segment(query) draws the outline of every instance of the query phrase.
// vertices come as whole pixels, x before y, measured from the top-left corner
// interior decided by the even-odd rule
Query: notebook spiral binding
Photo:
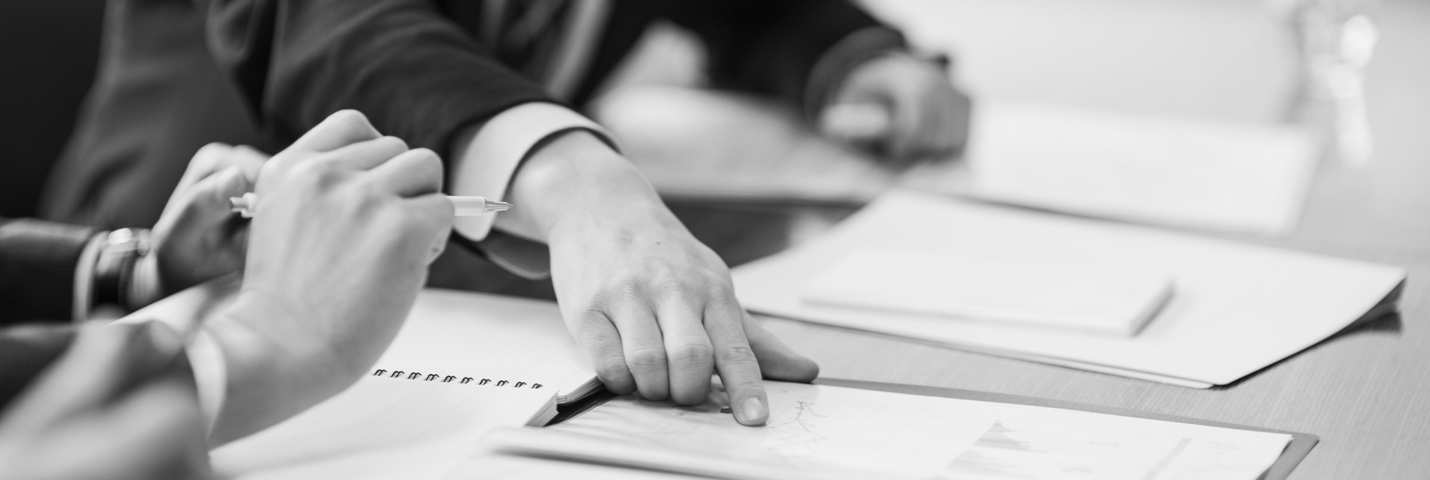
[[[372,375],[382,377],[429,382],[436,381],[443,383],[449,383],[457,381],[458,377],[451,375],[444,375],[433,373],[425,374],[415,371],[410,372],[399,370],[376,369]],[[461,377],[458,384],[473,384],[483,386],[491,385],[497,387],[504,387],[509,385],[513,388],[521,388],[540,389],[544,385],[537,383],[530,383],[522,381],[494,380],[487,378],[476,379],[472,377]]]

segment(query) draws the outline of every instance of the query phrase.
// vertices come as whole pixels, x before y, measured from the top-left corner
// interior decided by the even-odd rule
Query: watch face
[[[107,243],[106,250],[116,252],[128,252],[132,251],[139,252],[140,255],[147,254],[149,247],[150,233],[148,230],[140,229],[121,228],[110,232],[107,238]]]

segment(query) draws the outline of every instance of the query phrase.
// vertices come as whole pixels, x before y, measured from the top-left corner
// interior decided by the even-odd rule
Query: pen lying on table
[[[514,206],[509,203],[491,200],[478,196],[445,196],[453,204],[455,216],[461,217],[466,216],[476,216],[508,210]],[[230,197],[232,211],[237,212],[244,218],[251,218],[257,210],[258,196],[254,193],[246,193],[241,197]]]

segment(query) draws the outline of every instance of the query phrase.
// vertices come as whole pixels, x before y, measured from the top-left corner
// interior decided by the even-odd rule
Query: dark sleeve
[[[693,31],[704,41],[709,54],[709,75],[716,86],[780,96],[806,108],[810,98],[823,99],[825,90],[831,89],[842,76],[844,65],[830,65],[831,75],[820,75],[811,83],[811,75],[826,52],[856,32],[873,29],[878,31],[851,49],[844,45],[844,62],[856,62],[867,58],[864,54],[905,47],[904,37],[897,31],[883,24],[848,0],[645,0],[648,6],[672,21]]]
[[[28,325],[0,329],[0,411],[7,405],[49,365],[64,353],[75,337],[76,331],[72,326],[38,325]]]
[[[0,219],[0,324],[7,324],[22,320],[66,320],[71,319],[76,267],[83,250],[97,231],[92,228],[28,219]]]
[[[427,0],[213,0],[207,7],[209,45],[218,64],[232,76],[250,107],[257,112],[263,130],[281,145],[291,141],[340,108],[362,111],[382,133],[401,137],[414,147],[429,147],[445,157],[450,137],[462,127],[481,122],[510,107],[532,101],[554,101],[543,88],[506,68]]]

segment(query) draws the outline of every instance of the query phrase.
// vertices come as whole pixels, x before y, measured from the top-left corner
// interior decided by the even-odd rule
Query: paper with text
[[[549,455],[558,456],[569,449],[646,451],[633,459],[653,459],[662,463],[636,466],[736,478],[731,472],[755,472],[754,477],[778,478],[835,477],[840,471],[894,478],[986,479],[1102,479],[1106,480],[1209,479],[1255,479],[1274,463],[1290,440],[1290,435],[1241,430],[1044,407],[892,393],[827,386],[766,382],[771,414],[767,426],[751,428],[736,424],[718,392],[702,405],[681,407],[624,396],[546,430],[564,435],[545,438]],[[703,458],[729,466],[724,472],[688,471],[683,458]]]

